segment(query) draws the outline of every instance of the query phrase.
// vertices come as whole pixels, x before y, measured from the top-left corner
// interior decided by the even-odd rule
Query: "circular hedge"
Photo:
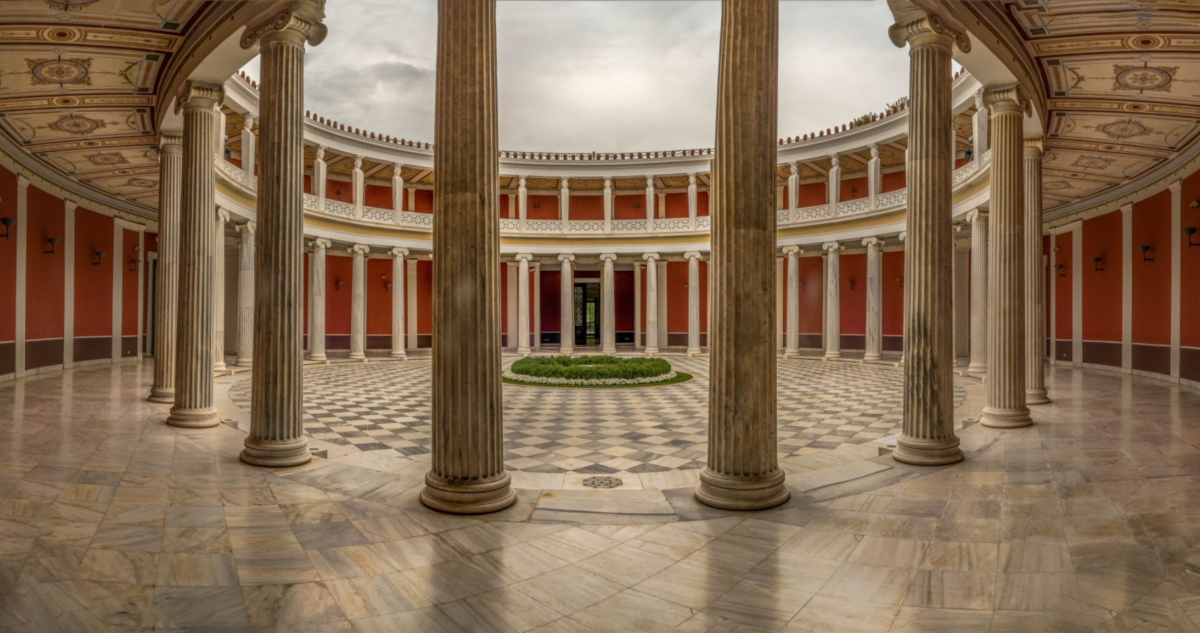
[[[660,358],[625,358],[602,355],[590,356],[545,356],[529,357],[516,361],[503,376],[507,381],[554,386],[611,386],[648,384],[674,380],[679,376],[667,361]]]

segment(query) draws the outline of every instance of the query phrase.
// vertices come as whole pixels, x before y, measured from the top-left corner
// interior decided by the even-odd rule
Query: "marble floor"
[[[197,431],[165,426],[166,407],[145,402],[152,367],[133,363],[41,375],[0,385],[0,631],[351,631],[600,633],[662,631],[749,633],[764,631],[1129,632],[1200,631],[1200,392],[1140,377],[1062,368],[1048,372],[1053,404],[1035,409],[1036,427],[1001,432],[970,424],[960,432],[968,460],[942,469],[908,467],[869,452],[863,443],[784,458],[793,498],[782,507],[758,513],[730,513],[699,506],[681,480],[638,489],[580,490],[564,483],[573,473],[517,473],[519,503],[495,515],[463,519],[426,511],[416,499],[426,463],[394,451],[352,451],[281,472],[252,467],[236,460],[245,434],[233,424]],[[965,384],[966,398],[956,415],[966,423],[979,412],[978,385]],[[237,381],[222,378],[222,415],[239,415],[227,392]],[[541,488],[537,477],[562,476],[561,488]]]

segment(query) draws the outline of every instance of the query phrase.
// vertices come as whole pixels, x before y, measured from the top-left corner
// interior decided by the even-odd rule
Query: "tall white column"
[[[956,243],[954,248],[953,271],[954,278],[953,293],[954,346],[955,366],[958,367],[958,359],[962,357],[969,357],[970,351],[969,337],[970,333],[970,249],[965,245],[960,245]]]
[[[401,224],[401,212],[403,207],[403,203],[405,188],[405,182],[402,173],[402,165],[396,162],[393,166],[392,189],[392,204],[394,212],[394,216],[396,224]]]
[[[569,223],[570,219],[569,214],[570,201],[569,178],[563,177],[560,181],[559,206],[559,214],[563,232],[567,232],[569,228]]]
[[[777,257],[775,263],[775,339],[775,346],[777,351],[785,351],[786,346],[785,339],[785,330],[787,295],[785,285],[787,261],[785,257],[781,258]]]
[[[694,251],[684,253],[684,257],[688,260],[688,341],[687,354],[692,355],[697,355],[701,353],[700,336],[700,285],[699,262],[701,258],[701,253]]]
[[[647,229],[653,233],[655,226],[655,193],[654,180],[651,175],[646,178],[645,203],[645,209],[647,221]]]
[[[658,219],[665,219],[666,203],[666,194],[663,192],[657,192],[657,196],[655,210],[655,217]]]
[[[127,264],[124,256],[123,231],[123,224],[114,221],[113,240],[111,254],[112,293],[111,344],[110,352],[112,362],[117,362],[122,358],[123,320],[123,288],[124,268]],[[225,368],[222,363],[221,368]]]
[[[645,253],[642,258],[647,261],[646,268],[646,337],[645,354],[650,355],[655,355],[659,353],[658,300],[658,285],[657,280],[659,255],[655,253]]]
[[[792,220],[795,220],[796,210],[799,206],[799,162],[791,162],[789,165],[789,176],[787,182],[787,208],[791,211],[790,215]]]
[[[353,257],[352,266],[352,293],[351,316],[350,360],[365,360],[366,293],[365,268],[365,259],[370,250],[368,245],[356,244],[349,249]]]
[[[604,186],[604,191],[603,195],[604,201],[604,224],[605,232],[608,233],[612,231],[613,209],[613,189],[611,176],[603,178]]]
[[[576,257],[572,254],[560,254],[558,258],[561,264],[560,303],[560,352],[565,355],[573,354],[574,338],[574,297],[573,262]]]
[[[365,178],[362,168],[363,156],[354,156],[352,175],[352,191],[354,214],[355,219],[361,219],[364,204],[365,186]]]
[[[643,264],[635,261],[634,266],[634,348],[641,348],[643,344],[641,321],[642,314],[641,283]]]
[[[1134,257],[1133,236],[1133,207],[1131,203],[1119,207],[1122,214],[1122,355],[1122,370],[1126,373],[1132,373],[1132,354],[1133,270]],[[1055,350],[1053,331],[1055,327],[1055,322],[1052,314],[1050,342],[1051,351]],[[1051,283],[1051,293],[1056,284]],[[1055,354],[1051,353],[1051,365]]]
[[[984,91],[981,89],[975,94],[975,101],[976,111],[972,118],[973,134],[973,150],[974,158],[980,158],[989,148],[988,136],[989,122],[989,115],[988,108],[984,105],[983,100]]]
[[[968,213],[967,220],[971,225],[971,321],[970,342],[971,354],[968,373],[983,375],[987,373],[988,289],[988,259],[989,237],[988,214],[977,209]]]
[[[527,356],[530,352],[529,268],[529,264],[533,256],[528,253],[521,253],[516,255],[517,263],[517,290],[517,319],[518,323],[517,332],[517,353]]]
[[[878,197],[881,192],[881,162],[879,154],[879,148],[877,144],[871,144],[869,148],[871,156],[867,167],[868,189],[872,210],[878,207],[877,203]]]
[[[326,148],[322,145],[318,145],[316,151],[313,167],[313,171],[310,189],[315,197],[318,211],[325,211],[325,202],[327,195],[327,165],[324,158]]]
[[[312,268],[309,281],[310,285],[310,302],[309,359],[313,361],[323,362],[327,361],[326,347],[326,250],[331,247],[331,241],[322,237],[312,241],[313,250],[312,255]]]
[[[392,298],[391,338],[391,359],[406,359],[405,342],[405,316],[404,312],[405,280],[406,273],[405,258],[408,254],[408,249],[398,247],[391,249],[392,261],[392,284],[390,291]]]
[[[688,201],[689,226],[691,230],[695,230],[697,221],[698,209],[698,196],[696,180],[696,173],[688,173],[688,187],[687,191]]]
[[[540,350],[541,336],[541,301],[540,282],[541,266],[540,262],[535,261],[532,266],[533,268],[533,313],[532,317],[533,325],[533,339],[531,344],[532,350]]]
[[[15,324],[15,376],[20,377],[25,374],[26,338],[26,318],[28,257],[27,252],[28,188],[31,182],[23,175],[17,174],[17,218],[15,240],[16,259]]]
[[[1025,287],[1024,301],[1026,373],[1026,405],[1046,404],[1050,402],[1045,385],[1045,277],[1042,262],[1042,180],[1043,138],[1039,137],[1024,139],[1023,178],[1024,187],[1023,272]]]
[[[61,246],[64,256],[64,303],[63,318],[64,322],[63,363],[64,370],[73,367],[74,328],[75,304],[74,300],[75,292],[75,223],[77,203],[64,199],[65,215],[64,233]],[[114,226],[114,231],[119,233],[119,226]]]
[[[1072,285],[1072,364],[1076,367],[1082,367],[1083,347],[1083,312],[1082,299],[1083,291],[1083,274],[1071,274]],[[1082,222],[1072,232],[1072,261],[1070,269],[1077,271],[1083,271],[1083,255]],[[994,323],[989,318],[989,327],[994,329]],[[996,143],[997,148],[1000,143]]]
[[[1170,360],[1169,371],[1172,378],[1178,380],[1180,376],[1181,346],[1181,278],[1182,262],[1181,239],[1182,231],[1181,206],[1181,195],[1182,181],[1177,180],[1169,184],[1171,195],[1171,228],[1170,232],[1171,258],[1170,337]]]
[[[602,297],[602,312],[601,316],[602,334],[601,341],[603,354],[615,354],[616,350],[615,344],[615,303],[614,292],[615,288],[614,265],[617,256],[612,253],[602,253],[600,257],[602,264],[602,279],[601,283]]]
[[[407,262],[406,268],[406,283],[405,314],[407,330],[406,348],[415,350],[419,348],[418,316],[417,307],[418,302],[417,285],[418,262],[414,260]]]
[[[839,254],[842,247],[838,242],[830,242],[822,245],[827,254],[825,260],[826,269],[825,318],[825,359],[835,359],[841,357],[840,346],[840,260]]]
[[[527,213],[527,199],[526,176],[519,176],[518,199],[518,209],[519,231],[525,231]]]
[[[837,216],[837,207],[840,201],[840,193],[841,173],[840,160],[839,155],[835,154],[829,157],[832,164],[828,174],[828,187],[827,198],[829,201],[832,218]]]
[[[253,182],[255,177],[256,147],[256,137],[253,131],[255,120],[254,114],[249,113],[243,114],[243,126],[240,137],[241,143],[241,156],[242,168],[247,175],[247,182]]]
[[[801,249],[797,246],[788,246],[783,249],[787,263],[786,290],[786,333],[785,358],[794,358],[799,356],[799,269],[798,262]]]
[[[143,359],[145,345],[144,341],[145,331],[144,317],[145,313],[145,271],[149,257],[145,247],[145,226],[138,226],[138,244],[136,261],[138,294],[137,303],[137,347],[136,356],[139,362]],[[73,278],[73,272],[69,273]]]
[[[255,323],[255,222],[247,222],[237,227],[242,236],[239,263],[238,292],[238,333],[236,366],[241,367],[251,367],[252,363]]]
[[[230,219],[229,212],[218,208],[216,213],[215,234],[213,241],[212,259],[213,283],[213,370],[217,372],[223,372],[227,370],[225,362],[225,286],[226,282],[225,271],[225,225]]]
[[[864,361],[875,361],[880,360],[882,349],[882,261],[879,238],[870,237],[863,240],[863,245],[867,247],[867,285],[866,308],[866,337]]]

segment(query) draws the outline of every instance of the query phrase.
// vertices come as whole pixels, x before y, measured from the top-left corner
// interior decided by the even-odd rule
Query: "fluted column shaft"
[[[1042,139],[1025,139],[1024,146],[1024,249],[1026,364],[1026,405],[1044,404],[1050,402],[1045,383],[1045,282],[1042,258]],[[1124,257],[1128,258],[1130,250],[1126,250]]]
[[[786,332],[785,357],[794,358],[799,356],[799,257],[801,249],[796,246],[789,246],[782,249],[787,258],[786,318]]]
[[[840,253],[842,247],[837,242],[823,244],[823,248],[827,254],[825,260],[826,269],[825,308],[825,359],[831,359],[841,358],[840,345]]]
[[[975,209],[968,214],[968,220],[971,225],[971,249],[970,330],[969,336],[970,350],[970,361],[967,372],[977,374],[986,374],[988,369],[987,357],[989,259],[989,221],[988,214]]]
[[[227,367],[224,361],[225,357],[225,286],[226,282],[225,271],[225,226],[230,218],[228,211],[217,208],[212,247],[213,299],[212,303],[213,317],[212,321],[213,327],[213,372],[225,372]]]
[[[251,367],[253,361],[255,281],[255,223],[247,222],[237,228],[242,235],[240,249],[238,285],[238,333],[236,366],[241,367]]]
[[[709,442],[707,465],[703,470],[694,495],[705,505],[734,510],[750,510],[772,507],[786,501],[790,495],[777,459],[776,410],[776,360],[774,330],[776,309],[775,184],[778,83],[779,6],[777,0],[723,0],[718,69],[716,144],[712,175],[713,216],[712,220],[713,306],[710,329]]]
[[[518,304],[517,308],[517,352],[526,355],[530,353],[530,335],[529,262],[532,258],[531,254],[523,253],[517,255],[518,269],[517,300]]]
[[[863,239],[863,243],[867,248],[867,284],[866,307],[866,336],[864,360],[869,361],[875,361],[881,359],[882,345],[882,262],[880,241],[875,237]]]
[[[404,305],[406,268],[405,259],[409,251],[404,248],[394,248],[389,252],[392,256],[392,279],[390,292],[392,296],[391,337],[392,348],[390,356],[395,359],[406,359],[405,338],[405,322]]]
[[[365,360],[365,348],[366,304],[365,257],[369,252],[369,246],[361,244],[356,244],[350,250],[352,254],[352,286],[350,351],[349,358],[353,360]]]
[[[650,355],[655,355],[659,353],[658,326],[658,306],[657,289],[658,263],[659,255],[655,253],[647,253],[642,256],[646,261],[646,303],[645,307],[646,337],[645,354]]]
[[[895,45],[910,45],[909,147],[907,165],[909,200],[906,222],[904,372],[903,432],[893,456],[898,461],[924,466],[958,462],[964,457],[954,432],[952,372],[953,368],[952,283],[953,237],[951,223],[953,158],[952,154],[951,51],[953,44],[966,52],[971,48],[966,36],[951,32],[936,15],[927,15],[909,23],[893,25],[888,33]]]
[[[699,262],[702,255],[698,252],[693,251],[685,253],[685,257],[688,261],[688,339],[687,354],[692,355],[697,355],[701,352],[700,339],[700,285]]]
[[[560,292],[560,353],[568,355],[573,354],[574,336],[574,294],[573,267],[574,255],[564,254],[558,256],[561,263]]]
[[[156,286],[154,341],[154,381],[149,397],[150,401],[169,404],[174,402],[176,358],[176,344],[178,309],[178,269],[180,233],[180,194],[183,151],[182,136],[162,135],[160,145],[160,195],[157,274],[155,282]]]
[[[496,0],[456,0],[438,3],[437,66],[435,109],[435,180],[433,323],[432,463],[420,498],[425,505],[438,510],[466,514],[490,512],[510,506],[516,498],[503,462],[502,398],[500,373],[499,220],[497,209],[499,188],[496,74]]]
[[[312,459],[302,425],[303,305],[304,296],[303,181],[304,177],[303,112],[305,42],[315,46],[325,39],[323,0],[306,0],[281,4],[279,10],[248,26],[242,37],[243,47],[259,44],[261,72],[259,138],[261,148],[257,208],[253,344],[256,356],[252,390],[251,429],[239,458],[254,465],[286,467],[302,464]],[[324,352],[324,249],[320,247],[320,351]]]
[[[615,354],[616,350],[615,343],[615,285],[614,264],[617,256],[612,253],[602,253],[600,257],[602,264],[602,278],[601,283],[602,293],[601,332],[602,354]]]
[[[180,208],[179,261],[177,308],[175,391],[174,404],[166,423],[176,426],[193,428],[214,426],[219,423],[214,405],[213,345],[213,246],[214,236],[212,215],[215,207],[215,155],[212,142],[217,128],[216,109],[224,97],[220,86],[187,82],[177,97],[177,108],[182,109],[184,121]]]
[[[987,403],[979,420],[983,425],[1000,428],[1024,427],[1032,424],[1026,401],[1026,350],[1025,305],[1026,295],[1024,270],[1025,214],[1023,118],[1025,114],[1025,102],[1017,90],[1009,89],[985,91],[985,102],[991,106],[992,150],[991,166],[990,225],[988,304],[988,356]]]
[[[310,327],[308,335],[309,343],[309,359],[313,361],[326,361],[326,250],[332,245],[329,240],[322,238],[313,241],[312,268],[310,275]]]

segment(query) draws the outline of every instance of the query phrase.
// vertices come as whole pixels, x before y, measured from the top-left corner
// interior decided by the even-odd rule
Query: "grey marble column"
[[[645,303],[646,323],[646,343],[644,351],[647,355],[655,355],[659,354],[658,320],[657,275],[659,253],[644,253],[643,258],[646,262],[646,299]]]
[[[827,360],[841,358],[840,345],[840,252],[842,248],[838,242],[830,242],[822,245],[827,254],[825,259],[826,271],[825,306],[825,343],[826,347],[824,356]]]
[[[230,213],[217,207],[212,253],[213,297],[212,307],[213,313],[213,371],[219,373],[226,371],[225,350],[225,226],[230,220]]]
[[[600,257],[602,264],[602,312],[601,316],[602,334],[602,354],[616,354],[615,329],[615,299],[614,295],[615,287],[614,264],[617,257],[614,253],[602,253]]]
[[[891,26],[888,36],[897,47],[910,46],[910,70],[909,143],[907,155],[908,203],[906,226],[904,350],[904,400],[902,434],[892,457],[900,462],[921,465],[936,465],[957,462],[964,458],[954,431],[953,402],[952,254],[953,240],[951,223],[953,159],[951,153],[952,136],[951,57],[954,45],[966,53],[971,47],[966,35],[954,32],[936,15],[909,13],[906,22]]]
[[[776,344],[773,334],[776,303],[776,232],[775,187],[778,79],[779,1],[723,0],[718,70],[716,143],[712,174],[713,218],[712,229],[713,309],[710,332],[709,434],[708,457],[695,493],[698,502],[729,510],[757,510],[785,503],[791,494],[777,459],[777,417]]]
[[[991,109],[992,148],[991,159],[990,229],[988,303],[988,353],[987,403],[979,420],[985,426],[999,428],[1017,428],[1032,424],[1026,398],[1025,274],[1024,269],[1025,216],[1023,121],[1028,109],[1028,103],[1016,88],[985,89],[985,102]]]
[[[365,328],[366,324],[366,300],[365,259],[370,251],[370,246],[362,244],[356,244],[349,249],[352,255],[352,284],[351,321],[350,351],[349,360],[365,360],[366,340]]]
[[[184,84],[176,98],[177,110],[182,110],[184,122],[181,174],[178,292],[176,313],[178,317],[175,346],[176,354],[174,405],[167,420],[170,425],[190,428],[211,427],[219,423],[214,403],[213,344],[213,258],[216,156],[213,150],[213,139],[217,129],[216,111],[224,96],[222,87],[188,81]]]
[[[392,298],[391,338],[392,348],[390,356],[394,359],[406,359],[405,338],[406,334],[404,308],[406,266],[405,258],[409,253],[408,249],[396,247],[391,250],[392,260],[392,281],[390,290]]]
[[[326,250],[331,247],[331,241],[322,237],[312,241],[313,250],[312,255],[312,268],[310,276],[310,294],[311,304],[310,309],[309,350],[309,360],[320,362],[327,362],[326,346]]]
[[[977,209],[968,213],[967,219],[971,226],[971,284],[970,319],[971,323],[969,339],[970,347],[970,361],[967,371],[972,374],[985,375],[988,369],[987,356],[988,310],[988,263],[989,235],[988,214]]]
[[[1043,140],[1039,137],[1024,139],[1024,249],[1026,364],[1026,405],[1046,404],[1050,402],[1045,383],[1045,308],[1045,283],[1042,248],[1042,174]],[[1125,249],[1127,260],[1132,249]]]
[[[248,25],[241,39],[244,48],[258,44],[260,59],[260,152],[257,206],[253,345],[256,357],[252,387],[251,428],[239,458],[244,462],[261,466],[286,467],[304,464],[312,459],[303,430],[302,411],[304,353],[302,348],[304,280],[303,189],[304,173],[303,110],[305,44],[319,45],[325,36],[323,0],[293,0],[280,4],[259,21]],[[323,290],[324,261],[322,248],[321,285]]]
[[[521,253],[516,255],[517,263],[517,320],[517,353],[524,355],[530,354],[530,316],[529,265],[532,255],[528,253]]]
[[[799,357],[799,294],[800,288],[798,259],[802,249],[797,246],[787,246],[782,249],[787,258],[786,321],[786,329],[785,358],[794,358]]]
[[[684,257],[688,260],[688,338],[687,355],[697,355],[701,353],[700,336],[700,285],[699,262],[701,258],[701,253],[694,251],[684,253]]]
[[[435,180],[433,315],[432,463],[421,494],[422,503],[434,509],[459,514],[477,514],[505,509],[517,499],[504,466],[500,344],[498,171],[496,64],[496,0],[457,0],[438,3],[435,140],[439,150],[434,154]]]
[[[574,337],[574,293],[573,268],[574,254],[561,254],[557,257],[561,263],[560,292],[560,354],[569,355],[573,353]]]
[[[183,149],[182,136],[163,134],[160,138],[160,175],[158,257],[156,281],[154,340],[154,379],[148,401],[170,404],[174,402],[178,306],[178,269],[180,233],[180,192]]]
[[[237,227],[242,236],[240,248],[238,286],[238,334],[236,367],[252,367],[254,334],[255,292],[255,232],[256,226],[254,222],[247,222]]]
[[[867,284],[866,307],[866,336],[864,361],[877,361],[881,359],[882,345],[882,263],[881,244],[880,239],[873,237],[863,239],[863,245],[867,247]]]

